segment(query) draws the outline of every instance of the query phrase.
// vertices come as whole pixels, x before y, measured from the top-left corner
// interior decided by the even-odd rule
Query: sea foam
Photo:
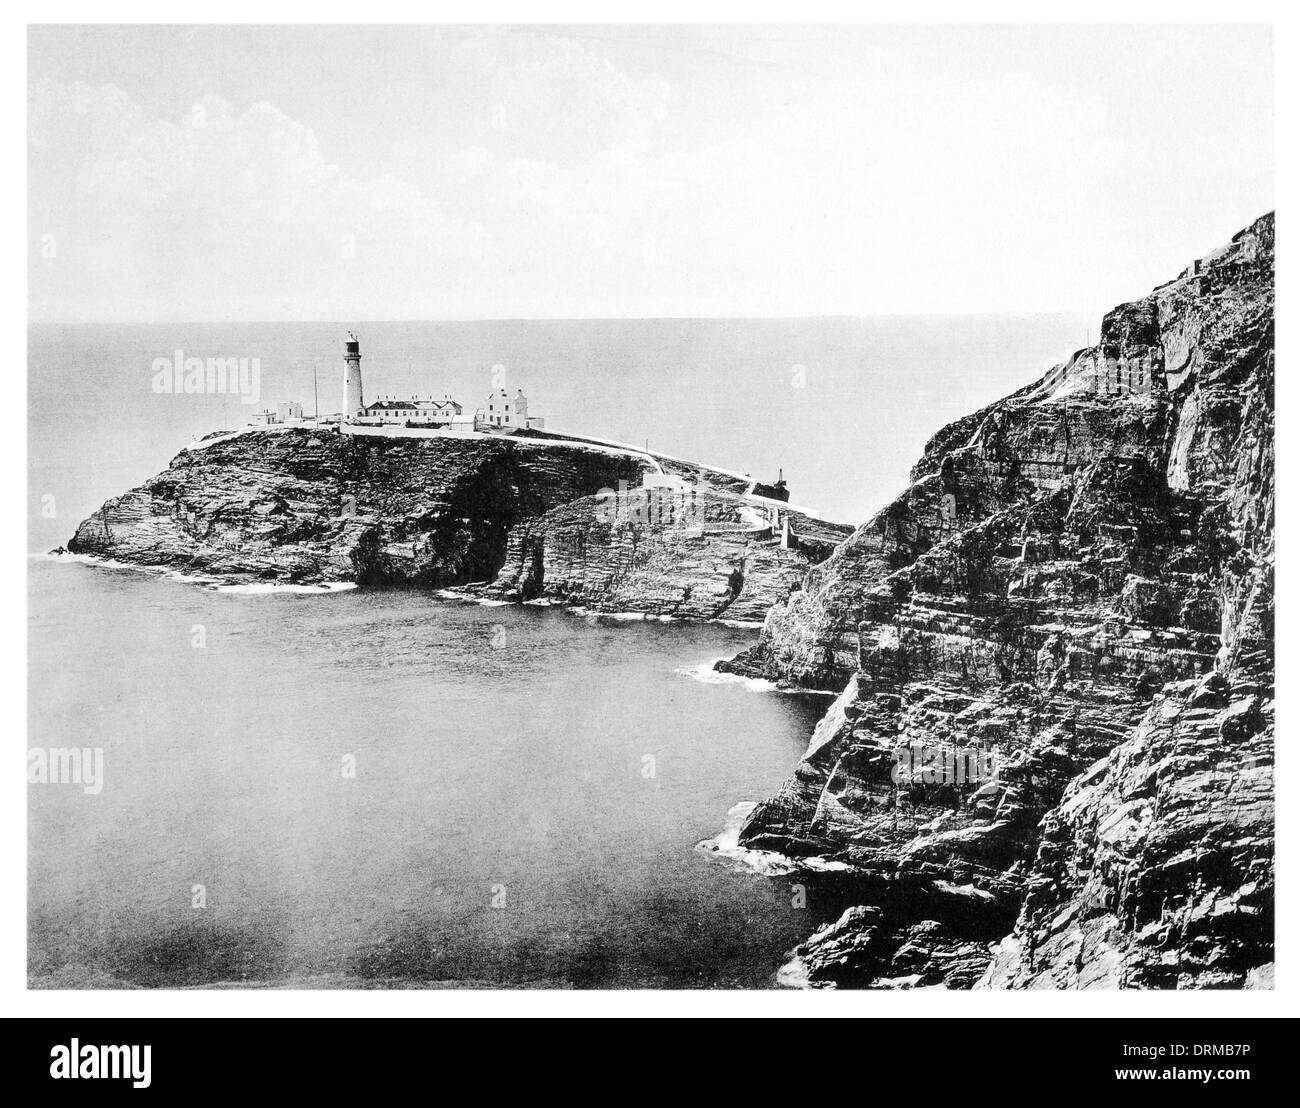
[[[304,584],[265,582],[243,582],[210,575],[188,574],[163,566],[132,564],[88,554],[81,554],[64,551],[30,555],[31,559],[86,565],[102,569],[148,574],[167,581],[200,586],[210,591],[240,595],[298,594],[319,595],[351,590],[358,587],[355,582],[324,582],[317,584]]]
[[[803,871],[825,873],[850,871],[851,867],[844,863],[817,857],[810,857],[795,859],[776,852],[742,847],[739,843],[739,835],[745,821],[757,806],[753,801],[736,803],[728,812],[722,832],[714,838],[703,840],[696,844],[696,849],[713,856],[723,858],[739,867],[764,876],[775,877]]]
[[[246,595],[282,594],[319,594],[339,592],[352,590],[358,587],[355,582],[325,582],[311,585],[284,583],[266,583],[222,584],[213,586],[214,591]]]
[[[675,670],[677,674],[708,684],[718,685],[729,684],[737,684],[756,692],[777,692],[782,691],[778,685],[770,680],[723,672],[714,669],[717,662],[729,657],[725,656],[707,659],[695,665],[682,667]]]

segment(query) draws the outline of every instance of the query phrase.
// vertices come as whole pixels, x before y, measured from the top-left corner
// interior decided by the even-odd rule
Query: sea
[[[503,988],[777,988],[793,947],[856,900],[852,882],[833,872],[810,875],[727,848],[748,805],[775,791],[794,768],[828,700],[712,673],[711,664],[754,643],[757,628],[605,617],[558,608],[473,604],[421,590],[241,588],[51,554],[102,501],[141,482],[198,436],[246,424],[256,408],[296,399],[310,411],[337,412],[344,331],[357,330],[367,396],[448,393],[471,409],[499,385],[522,389],[549,427],[641,445],[771,480],[783,472],[794,502],[837,522],[860,523],[905,487],[908,469],[934,430],[1022,385],[1087,342],[1086,317],[1045,315],[782,320],[509,321],[346,324],[30,325],[28,333],[29,760],[55,749],[86,752],[83,782],[28,784],[28,975],[32,987]],[[258,359],[259,399],[155,392],[155,362],[182,356]]]

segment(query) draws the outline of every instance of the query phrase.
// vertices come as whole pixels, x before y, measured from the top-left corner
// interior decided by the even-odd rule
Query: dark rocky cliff
[[[850,866],[863,882],[863,904],[801,946],[799,956],[813,982],[861,986],[1240,986],[1268,983],[1272,959],[1273,217],[1269,214],[1172,282],[1106,315],[1099,341],[1018,393],[944,429],[928,445],[908,489],[806,576],[802,588],[769,614],[761,643],[722,668],[840,692],[791,780],[753,811],[741,833],[741,845],[801,858],[832,858]],[[973,780],[954,769],[982,758]]]
[[[447,587],[479,583],[470,595],[579,603],[597,610],[758,621],[852,530],[789,512],[793,538],[772,529],[768,509],[740,495],[748,483],[703,467],[558,440],[534,441],[519,437],[411,438],[340,434],[325,429],[291,428],[217,436],[180,453],[163,473],[104,505],[80,525],[67,547],[72,552],[224,579],[300,583],[343,581]],[[690,481],[691,494],[639,488],[647,476]]]
[[[507,439],[411,439],[345,435],[306,428],[244,433],[180,452],[167,469],[138,488],[107,502],[79,526],[68,550],[137,564],[167,566],[189,573],[284,582],[357,581],[365,583],[412,583],[439,587],[492,578],[501,562],[510,528],[522,519],[622,481],[640,481],[643,465],[635,459],[562,446],[538,446]]]

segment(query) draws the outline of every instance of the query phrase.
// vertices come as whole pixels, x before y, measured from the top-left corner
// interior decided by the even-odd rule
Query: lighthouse
[[[361,357],[358,339],[354,332],[349,330],[345,346],[345,363],[342,414],[342,422],[349,422],[364,414],[364,404],[361,371]]]

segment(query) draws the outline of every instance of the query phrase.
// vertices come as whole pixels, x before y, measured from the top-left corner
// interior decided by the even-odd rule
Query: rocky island
[[[913,471],[911,486],[806,575],[801,587],[769,614],[760,643],[720,669],[838,693],[794,774],[777,794],[758,804],[740,831],[739,846],[813,864],[838,863],[862,879],[861,903],[799,947],[795,965],[812,984],[865,987],[1154,988],[1269,986],[1273,964],[1273,221],[1270,213],[1148,296],[1107,313],[1097,342],[1023,389],[935,434]]]
[[[558,435],[488,434],[403,437],[339,432],[337,427],[290,426],[214,434],[179,453],[164,472],[106,504],[80,524],[66,548],[73,553],[236,582],[464,587],[466,596],[582,605],[592,610],[685,618],[761,622],[770,608],[798,586],[806,569],[826,557],[853,529],[821,521],[767,495],[773,488],[707,466]]]

